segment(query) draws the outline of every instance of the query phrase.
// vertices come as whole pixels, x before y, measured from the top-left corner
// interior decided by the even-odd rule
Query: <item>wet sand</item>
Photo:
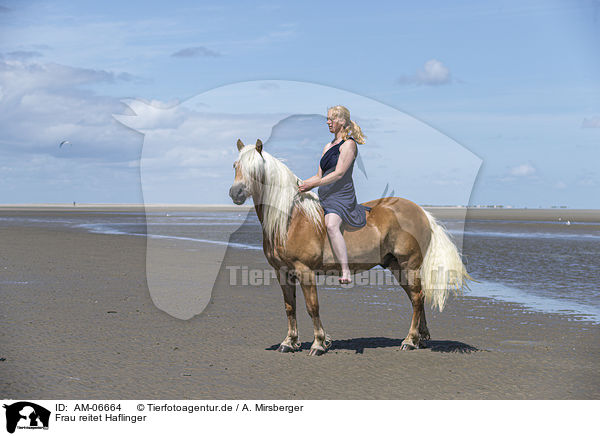
[[[439,219],[457,219],[478,220],[508,220],[531,221],[545,221],[600,222],[600,210],[594,209],[563,209],[559,208],[543,209],[501,208],[483,208],[471,207],[467,208],[459,207],[424,207]]]
[[[230,286],[228,270],[221,268],[209,307],[201,314],[187,321],[173,318],[154,306],[147,287],[145,272],[146,240],[142,237],[93,234],[75,230],[0,226],[0,294],[2,298],[0,317],[0,394],[1,398],[94,399],[570,399],[600,399],[600,326],[571,320],[564,316],[531,312],[518,305],[466,296],[451,298],[443,313],[426,310],[432,339],[427,350],[400,351],[400,345],[410,323],[411,308],[405,293],[399,289],[396,306],[359,304],[360,288],[320,293],[321,315],[325,328],[334,340],[332,349],[323,357],[308,357],[313,328],[298,291],[298,315],[302,352],[284,355],[273,350],[286,335],[286,320],[281,292],[277,286]],[[262,252],[228,249],[227,264],[265,269],[269,268]]]

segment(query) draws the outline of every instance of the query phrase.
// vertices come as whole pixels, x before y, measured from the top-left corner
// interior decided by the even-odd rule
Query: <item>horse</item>
[[[242,205],[251,196],[263,231],[263,250],[269,264],[273,267],[282,290],[288,322],[288,333],[277,349],[281,352],[293,352],[301,350],[296,319],[296,289],[299,282],[305,299],[306,307],[314,325],[314,339],[308,355],[317,356],[324,354],[331,345],[331,338],[326,334],[320,319],[317,289],[317,274],[341,274],[340,264],[333,255],[324,223],[324,214],[317,195],[312,192],[299,193],[298,187],[301,181],[285,164],[265,151],[260,139],[253,145],[246,145],[237,139],[238,159],[234,162],[235,176],[229,194],[234,204]],[[410,298],[413,311],[409,331],[401,346],[402,351],[424,348],[430,336],[426,321],[424,307],[427,302],[442,311],[450,292],[460,293],[470,279],[457,249],[445,230],[432,215],[413,202],[399,197],[387,197],[362,203],[371,208],[367,213],[367,224],[361,228],[343,228],[343,235],[346,243],[350,270],[354,274],[379,266],[389,269]]]

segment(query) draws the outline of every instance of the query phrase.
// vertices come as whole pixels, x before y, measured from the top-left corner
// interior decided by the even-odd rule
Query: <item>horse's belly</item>
[[[343,235],[345,240],[348,254],[348,261],[350,265],[355,264],[357,265],[374,266],[380,263],[382,258],[381,249],[381,234],[376,227],[368,225],[356,231],[344,231]],[[326,238],[323,253],[323,262],[324,266],[330,265],[334,265],[339,263],[334,255],[328,238]]]

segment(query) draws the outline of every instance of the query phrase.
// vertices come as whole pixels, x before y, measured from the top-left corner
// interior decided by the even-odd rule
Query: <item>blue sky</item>
[[[598,161],[600,157],[600,5],[599,0],[494,2],[362,2],[36,2],[0,0],[0,167],[0,203],[63,202],[142,202],[144,137],[116,121],[112,115],[129,113],[122,99],[142,98],[156,108],[179,106],[178,116],[190,115],[162,133],[164,153],[175,164],[200,162],[187,137],[177,145],[175,139],[196,133],[194,122],[207,123],[188,109],[207,94],[227,100],[228,114],[234,114],[237,95],[230,92],[236,83],[260,80],[292,81],[323,86],[347,93],[353,116],[365,123],[365,134],[377,143],[360,147],[369,179],[357,182],[361,201],[384,191],[383,181],[389,181],[396,194],[426,204],[500,204],[531,207],[562,205],[581,208],[600,208]],[[251,121],[258,117],[249,106],[235,119],[223,116],[233,124],[213,123],[220,139],[214,144],[232,144],[213,164],[225,166],[208,182],[189,168],[190,179],[169,185],[174,179],[166,173],[155,201],[229,203],[226,189],[231,182],[230,163],[235,157],[235,133],[244,132],[247,143],[264,134],[253,134]],[[419,123],[448,138],[448,147],[460,146],[481,160],[470,197],[464,194],[473,167],[452,166],[427,175],[427,190],[399,175],[375,169],[375,156],[385,161],[391,155],[408,158],[416,147],[424,148],[429,134]],[[318,114],[303,132],[307,155],[315,154],[315,168],[327,130],[320,131]],[[393,139],[379,135],[391,126],[380,125],[388,108],[395,109],[417,130],[398,130]],[[169,195],[197,182],[213,186],[205,196]],[[309,85],[310,90],[298,104],[298,115],[317,97]],[[280,116],[294,115],[294,102],[287,102]],[[367,113],[366,107],[382,107],[379,113]],[[282,126],[296,132],[296,126],[292,120]],[[444,160],[443,153],[432,155],[432,162]],[[279,132],[293,146],[293,136]],[[72,143],[57,147],[66,138]],[[413,168],[425,163],[414,161]]]

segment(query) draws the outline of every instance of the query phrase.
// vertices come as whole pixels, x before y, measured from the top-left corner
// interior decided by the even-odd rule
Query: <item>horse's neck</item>
[[[262,197],[258,195],[253,195],[253,200],[256,213],[260,223],[263,230],[263,236],[270,240],[271,235],[267,235],[265,228],[265,222],[264,224],[265,214],[265,209],[266,207],[263,202],[264,201]],[[288,216],[291,217],[292,210],[288,211]],[[292,208],[293,210],[293,205]]]
[[[254,205],[256,213],[260,223],[261,223],[261,226],[263,226],[263,211],[262,204],[259,204],[255,201],[254,200]]]
[[[264,232],[264,207],[260,199],[260,198],[253,196],[253,200],[256,214],[263,230]]]

